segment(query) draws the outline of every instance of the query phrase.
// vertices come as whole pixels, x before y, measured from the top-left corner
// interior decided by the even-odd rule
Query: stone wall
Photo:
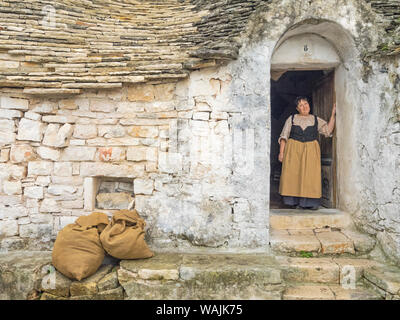
[[[78,95],[46,95],[31,95],[5,81],[0,92],[0,234],[2,250],[29,248],[50,249],[58,231],[77,217],[97,209],[128,205],[134,200],[136,208],[146,221],[147,238],[153,247],[177,247],[203,246],[232,248],[265,246],[268,242],[269,167],[270,129],[270,70],[271,58],[277,44],[296,34],[313,32],[322,36],[335,47],[343,62],[335,71],[338,102],[337,126],[338,152],[339,208],[352,214],[360,228],[377,236],[390,257],[400,259],[400,229],[398,220],[399,88],[399,69],[398,56],[365,58],[367,53],[375,52],[393,24],[390,19],[384,20],[367,3],[351,0],[329,1],[275,1],[250,1],[241,9],[248,22],[240,21],[240,1],[220,1],[227,6],[214,12],[213,5],[202,1],[193,1],[198,11],[204,5],[206,12],[199,13],[189,26],[190,36],[192,23],[199,30],[190,54],[201,58],[191,68],[196,70],[187,75],[178,71],[180,81],[162,76],[165,72],[147,61],[146,68],[152,69],[146,83],[129,84],[123,81],[115,88],[106,89],[101,85],[94,89],[104,78],[98,79]],[[228,20],[224,22],[210,41],[206,41],[216,21],[224,16],[224,12],[236,12],[231,18],[238,23],[230,29]],[[104,188],[107,179],[118,183],[118,187]],[[36,85],[35,77],[27,81],[24,74],[23,82]],[[226,62],[219,66],[207,58]],[[372,1],[374,7],[384,11],[377,1]],[[132,185],[125,190],[118,188],[125,183]],[[11,30],[8,36],[15,37],[19,31]],[[172,0],[169,14],[176,7]],[[85,80],[74,75],[75,82]],[[10,50],[9,43],[1,48]],[[2,59],[11,57],[8,52]]]

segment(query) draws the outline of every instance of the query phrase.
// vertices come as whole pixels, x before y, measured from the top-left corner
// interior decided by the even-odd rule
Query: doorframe
[[[295,65],[289,68],[285,69],[274,69],[271,64],[270,75],[270,84],[272,79],[272,72],[281,73],[281,75],[289,71],[329,71],[333,72],[333,101],[335,104],[337,100],[336,83],[336,73],[338,66],[334,67],[328,66],[325,68],[321,68],[321,66],[314,66],[311,62],[306,68],[303,63],[303,65],[296,67]],[[339,201],[338,197],[339,193],[337,191],[338,183],[337,168],[338,164],[337,149],[337,138],[336,131],[337,126],[336,119],[335,117],[335,125],[332,137],[332,161],[334,165],[332,174],[334,182],[333,185],[333,208],[330,209],[339,209]],[[271,104],[270,112],[272,112],[272,106]],[[323,119],[328,122],[329,122],[329,119]],[[271,166],[269,174],[271,176]],[[268,191],[271,192],[271,186]],[[270,133],[270,140],[271,138],[271,131]],[[267,196],[270,198],[270,194]],[[317,212],[321,209],[319,209],[315,212]],[[269,178],[269,183],[271,181]],[[271,210],[271,206],[269,209]]]

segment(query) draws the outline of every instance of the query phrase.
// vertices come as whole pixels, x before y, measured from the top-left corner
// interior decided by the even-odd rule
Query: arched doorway
[[[308,32],[286,37],[277,44],[271,60],[271,144],[270,161],[271,165],[270,182],[270,209],[276,209],[285,208],[278,193],[281,168],[281,164],[278,160],[279,148],[278,139],[283,126],[287,118],[296,112],[294,100],[298,96],[307,96],[311,103],[311,112],[319,117],[328,121],[333,103],[336,101],[335,80],[335,71],[342,62],[336,48],[328,41],[317,34]],[[322,185],[322,206],[328,208],[337,208],[337,179],[336,134],[331,138],[318,137],[321,149]]]

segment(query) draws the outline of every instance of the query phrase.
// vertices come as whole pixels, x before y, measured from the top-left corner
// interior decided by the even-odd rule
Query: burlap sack
[[[150,250],[145,241],[145,232],[144,230],[145,222],[139,215],[136,210],[120,210],[114,214],[110,223],[99,236],[104,249],[110,255],[119,259],[132,259],[149,258],[155,254]]]
[[[109,221],[105,213],[94,212],[87,216],[80,216],[75,222],[64,227],[58,234],[52,252],[52,263],[57,270],[69,278],[78,280],[79,281],[95,273],[102,263],[105,254],[100,241],[99,235],[105,228]]]

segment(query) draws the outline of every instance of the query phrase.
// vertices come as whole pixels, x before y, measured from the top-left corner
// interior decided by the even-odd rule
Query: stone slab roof
[[[120,87],[125,83],[149,82],[153,83],[175,81],[186,77],[190,70],[217,65],[225,60],[236,59],[240,45],[238,40],[248,21],[250,15],[269,0],[125,0],[33,0],[29,1],[11,0],[0,0],[0,87],[11,87],[24,88],[24,93],[35,94],[68,93],[76,94],[87,88],[113,88]],[[391,22],[387,31],[396,34],[400,23],[400,0],[384,1],[367,0],[378,13]],[[400,53],[400,39],[382,46],[381,50],[388,54]]]

